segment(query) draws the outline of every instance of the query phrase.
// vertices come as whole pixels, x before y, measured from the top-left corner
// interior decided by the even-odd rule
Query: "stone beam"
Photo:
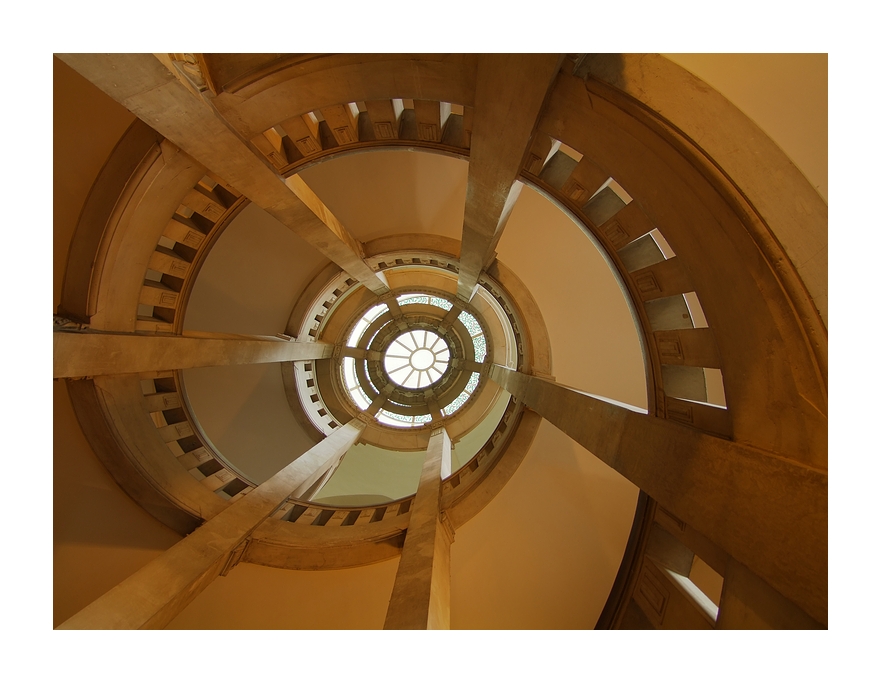
[[[733,560],[729,560],[725,571],[716,629],[759,630],[797,630],[820,629],[824,627],[741,564]]]
[[[321,442],[241,499],[228,507],[153,561],[60,625],[58,629],[132,629],[163,628],[234,560],[237,551],[255,529],[286,501],[294,492],[306,490],[321,478],[357,440],[364,428],[364,423],[356,419],[337,429]]]
[[[493,380],[652,497],[665,508],[706,536],[823,624],[827,622],[827,473],[757,448],[715,437],[685,426],[608,402],[540,377],[525,375],[495,364],[489,374]]]
[[[271,215],[379,296],[389,291],[387,285],[364,261],[362,245],[300,181],[292,186],[279,176],[225,123],[211,106],[189,88],[152,54],[63,54],[58,57],[107,94]]]
[[[496,246],[522,186],[517,180],[530,147],[533,133],[550,87],[562,63],[562,56],[529,54],[507,55],[479,55],[477,72],[474,113],[459,274],[458,296],[466,301],[470,301],[482,270],[494,259]]]
[[[184,369],[190,368],[322,359],[332,357],[333,345],[319,342],[298,342],[240,335],[230,338],[219,336],[171,336],[93,332],[55,331],[53,335],[53,378],[75,378]]]
[[[451,441],[445,429],[441,428],[432,432],[425,458],[418,488],[411,510],[408,528],[383,629],[450,629],[450,546],[452,539],[452,528],[441,516],[441,485],[443,478],[451,473]]]

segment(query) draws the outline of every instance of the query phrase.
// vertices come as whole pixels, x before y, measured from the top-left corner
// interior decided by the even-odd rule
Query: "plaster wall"
[[[779,54],[677,54],[663,55],[686,69],[720,92],[750,118],[779,145],[828,204],[828,55],[823,53]]]
[[[175,543],[180,537],[133,502],[119,487],[94,454],[79,426],[64,381],[54,381],[52,385],[53,439],[52,563],[53,625],[57,625],[84,607]],[[54,117],[53,200],[53,306],[57,311],[68,251],[80,211],[94,180],[119,138],[135,118],[58,60],[53,59]]]

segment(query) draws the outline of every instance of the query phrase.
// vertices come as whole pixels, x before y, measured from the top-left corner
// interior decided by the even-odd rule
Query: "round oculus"
[[[410,389],[426,388],[439,380],[447,369],[450,359],[450,350],[443,338],[428,330],[410,330],[400,335],[393,340],[387,349],[383,360],[385,369],[390,379],[397,385]]]

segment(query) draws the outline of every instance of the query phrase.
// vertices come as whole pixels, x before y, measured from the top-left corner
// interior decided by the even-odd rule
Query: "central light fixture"
[[[448,344],[439,336],[430,330],[418,329],[405,332],[394,339],[385,352],[384,365],[390,379],[396,384],[409,389],[419,389],[427,387],[441,379],[449,364],[450,354]]]

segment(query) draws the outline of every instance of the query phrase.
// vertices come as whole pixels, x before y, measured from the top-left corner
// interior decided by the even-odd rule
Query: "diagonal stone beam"
[[[364,262],[362,246],[299,178],[286,183],[226,124],[209,104],[181,82],[164,64],[151,54],[61,54],[59,58],[204,166],[233,186],[356,279],[378,295],[388,292],[387,283]]]
[[[92,332],[53,332],[53,378],[76,378],[216,366],[267,363],[328,358],[333,354],[333,345],[324,343],[283,341],[269,338],[238,336],[231,338],[207,336],[170,336]]]
[[[827,623],[827,525],[828,473],[750,446],[715,437],[671,421],[644,414],[539,377],[526,375],[495,364],[489,373],[493,380],[691,526],[702,533],[822,623]]]
[[[452,529],[441,515],[441,485],[443,478],[451,475],[451,442],[445,428],[432,431],[425,457],[417,491],[412,508],[406,536],[383,629],[450,629],[450,545],[452,541]]]
[[[256,528],[279,508],[290,496],[306,490],[322,478],[339,460],[357,440],[366,425],[357,418],[339,428],[279,472],[241,499],[231,505],[104,595],[60,625],[58,629],[162,629],[231,564],[236,552]]]
[[[533,54],[501,55],[480,55],[478,63],[473,125],[459,274],[458,296],[468,302],[472,297],[481,271],[493,260],[496,246],[522,187],[518,178],[546,97],[562,62],[562,55],[537,55]]]

